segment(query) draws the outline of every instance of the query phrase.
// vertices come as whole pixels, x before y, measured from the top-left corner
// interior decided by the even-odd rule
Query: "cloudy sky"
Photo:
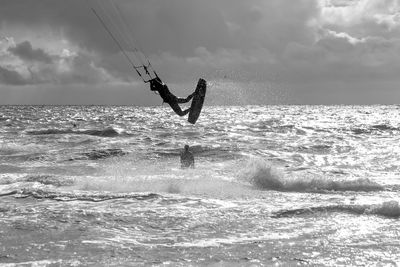
[[[120,35],[132,35],[136,45],[147,55],[160,76],[177,95],[186,96],[194,89],[198,78],[203,77],[209,82],[208,104],[387,104],[400,103],[400,0],[148,0],[114,0],[122,14],[125,22],[111,9],[108,0],[97,1],[69,0],[1,0],[0,17],[0,104],[95,104],[158,105],[162,102],[138,77],[90,9],[95,7],[111,27],[115,26],[120,29]]]

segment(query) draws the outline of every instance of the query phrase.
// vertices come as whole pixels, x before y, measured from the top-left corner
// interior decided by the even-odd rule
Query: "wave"
[[[259,121],[252,123],[249,124],[249,130],[253,132],[259,132],[266,133],[264,132],[284,133],[295,133],[299,135],[305,135],[308,133],[307,132],[297,127],[293,124],[281,124],[284,122],[280,120],[282,119],[272,119],[264,121]]]
[[[26,133],[29,135],[41,135],[58,134],[65,134],[72,133],[76,132],[71,129],[46,129],[44,130],[39,130],[27,131]]]
[[[58,201],[82,201],[99,202],[117,199],[125,199],[146,200],[153,199],[161,197],[160,195],[153,193],[121,193],[99,192],[89,192],[83,191],[65,192],[51,191],[39,189],[22,189],[18,190],[15,190],[1,194],[0,196],[8,196],[13,195],[17,198],[25,198],[30,197],[38,199],[50,199]]]
[[[214,157],[225,159],[233,159],[239,156],[241,150],[236,146],[221,146],[217,147],[201,146],[195,146],[191,147],[191,149],[196,156],[197,157],[215,158]]]
[[[69,161],[80,160],[95,160],[104,159],[112,157],[117,157],[127,155],[128,153],[118,148],[111,148],[109,149],[103,149],[93,150],[89,152],[81,153],[80,156],[71,158],[70,157]]]
[[[320,144],[322,145],[315,145],[307,146],[303,145],[298,147],[297,150],[300,152],[304,153],[321,154],[327,154],[331,152],[332,146],[328,145]]]
[[[79,133],[84,134],[96,136],[105,137],[114,137],[120,135],[114,128],[110,127],[107,128],[102,130],[88,130],[82,131]]]
[[[372,125],[368,127],[356,128],[351,129],[351,130],[353,133],[358,135],[363,134],[368,134],[380,132],[391,132],[400,131],[400,128],[396,127],[391,126],[393,125],[385,124],[379,124],[375,125]]]
[[[66,134],[82,134],[95,136],[104,137],[115,137],[120,135],[120,133],[112,127],[107,127],[107,128],[100,130],[95,129],[87,130],[62,129],[51,129],[39,130],[27,131],[26,133],[29,135],[45,135]]]
[[[34,183],[39,183],[45,185],[51,185],[57,187],[66,186],[70,186],[74,184],[74,179],[69,177],[61,176],[46,175],[42,174],[43,175],[40,174],[36,175],[29,175],[13,177],[8,177],[6,176],[0,177],[0,185],[6,185],[23,182]]]
[[[363,178],[352,180],[332,180],[319,176],[304,172],[302,175],[292,176],[283,175],[280,171],[273,167],[271,164],[260,159],[252,159],[241,173],[242,178],[248,181],[256,187],[256,188],[264,190],[290,191],[297,192],[315,192],[338,191],[361,191],[365,192],[374,191],[379,191],[384,190],[383,186],[366,178],[362,179]]]
[[[69,186],[74,184],[74,179],[65,177],[63,176],[57,177],[59,176],[43,175],[31,175],[33,176],[28,176],[22,179],[27,182],[37,182],[46,185],[51,185],[59,187],[64,186]]]
[[[395,127],[394,127],[390,125],[384,124],[380,124],[378,125],[374,125],[370,128],[382,131],[397,131],[400,129]]]
[[[305,215],[317,213],[335,212],[350,213],[352,214],[367,215],[369,214],[382,216],[392,218],[396,218],[400,217],[400,207],[398,201],[388,201],[381,204],[359,205],[340,205],[324,206],[304,208],[287,210],[282,210],[274,213],[272,217],[276,218],[289,217],[301,215]]]
[[[0,155],[4,155],[9,156],[7,155],[21,154],[21,152],[26,152],[37,153],[45,148],[45,146],[36,144],[20,144],[12,142],[7,143],[5,141],[4,143],[0,143]]]

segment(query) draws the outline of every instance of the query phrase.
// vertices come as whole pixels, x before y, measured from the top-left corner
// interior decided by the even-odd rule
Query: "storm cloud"
[[[131,87],[134,92],[138,91],[131,104],[146,105],[154,103],[152,94],[141,94],[149,89],[142,84],[116,45],[90,10],[94,7],[118,36],[132,35],[135,43],[150,59],[156,70],[177,94],[188,94],[200,76],[209,80],[211,93],[221,100],[213,99],[212,103],[221,104],[238,103],[238,101],[223,102],[227,89],[246,101],[239,104],[266,103],[338,103],[392,103],[400,97],[396,83],[400,82],[398,75],[400,68],[400,8],[398,0],[351,0],[347,1],[331,0],[322,1],[314,0],[251,0],[247,1],[237,0],[114,0],[127,24],[126,30],[119,26],[121,19],[113,16],[109,1],[101,0],[80,1],[42,0],[38,1],[20,0],[3,0],[0,12],[0,28],[3,36],[13,41],[2,41],[0,48],[1,84],[18,86],[41,84],[68,89],[77,86],[92,95],[96,95],[95,87],[110,88],[110,98],[114,88]],[[5,91],[10,95],[13,88],[1,86],[0,95]],[[46,93],[58,100],[59,90]],[[70,89],[71,99],[75,99],[77,91]],[[119,91],[123,100],[126,89]],[[104,97],[108,94],[103,90],[100,96]]]
[[[41,49],[33,49],[31,44],[29,41],[25,41],[21,43],[20,43],[14,47],[11,47],[7,50],[9,51],[16,56],[20,57],[22,60],[33,61],[38,61],[46,63],[52,63],[52,59],[50,55],[49,55]]]
[[[22,85],[27,84],[27,82],[17,71],[4,68],[0,66],[0,82],[5,84],[8,85]]]

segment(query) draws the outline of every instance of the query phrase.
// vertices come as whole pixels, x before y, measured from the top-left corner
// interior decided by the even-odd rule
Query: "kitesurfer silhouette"
[[[182,103],[186,103],[190,101],[193,97],[195,93],[190,94],[187,98],[179,98],[172,94],[166,84],[163,83],[159,77],[150,80],[150,89],[153,91],[157,91],[163,100],[165,102],[170,105],[176,114],[180,116],[184,116],[190,112],[190,108],[183,110],[181,108],[178,104]]]
[[[123,29],[128,27],[123,22],[121,27],[117,27],[116,21],[113,22],[112,16],[109,17],[108,14],[104,14],[105,10],[109,10],[102,3],[110,3],[112,9],[118,11],[118,7],[111,1],[98,1],[99,5],[96,10],[92,5],[91,9],[103,27],[113,40],[132,67],[143,81],[145,83],[149,82],[151,91],[157,91],[165,103],[168,103],[176,114],[183,117],[189,113],[188,122],[195,124],[200,114],[204,101],[207,85],[205,79],[199,79],[199,81],[195,91],[186,98],[179,98],[170,92],[166,84],[163,83],[156,73],[147,57],[133,44],[131,39],[124,37],[123,31],[115,35],[112,30],[114,27]],[[194,97],[194,102],[192,101],[191,107],[183,111],[179,105],[179,104],[188,102]],[[121,17],[119,21],[124,21],[120,13]],[[97,12],[98,8],[103,14]],[[102,18],[109,18],[106,20]],[[112,28],[108,26],[113,26]]]

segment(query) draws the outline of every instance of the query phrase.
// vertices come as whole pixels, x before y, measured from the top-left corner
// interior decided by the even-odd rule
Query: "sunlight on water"
[[[399,226],[400,158],[399,142],[400,130],[398,106],[280,106],[206,107],[195,126],[176,116],[166,107],[153,108],[86,106],[3,106],[0,123],[0,264],[51,265],[120,265],[222,266],[295,265],[356,266],[375,265],[394,266],[400,262]],[[196,169],[180,169],[179,155],[184,144],[189,144],[195,156]]]

